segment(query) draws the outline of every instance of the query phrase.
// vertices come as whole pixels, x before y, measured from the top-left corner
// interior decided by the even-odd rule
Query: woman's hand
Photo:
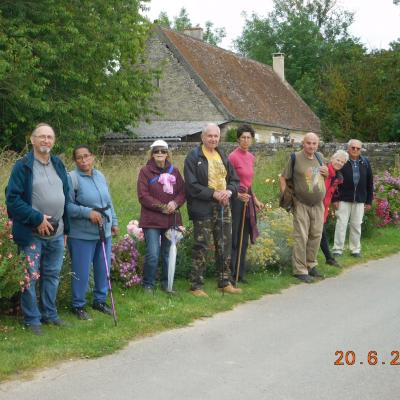
[[[265,204],[261,202],[256,198],[255,199],[255,203],[254,201],[255,205],[256,211],[259,211],[263,209],[264,207],[265,209]]]
[[[249,201],[250,197],[251,196],[247,193],[242,192],[238,192],[237,196],[240,201],[247,203]]]
[[[118,235],[119,231],[119,227],[117,226],[112,226],[111,229],[112,235],[114,236]]]
[[[166,209],[166,213],[170,214],[174,213],[177,208],[177,205],[175,201],[171,201],[167,204]]]
[[[99,212],[92,210],[90,213],[89,217],[90,221],[94,224],[101,225],[103,221],[102,220],[102,216]]]

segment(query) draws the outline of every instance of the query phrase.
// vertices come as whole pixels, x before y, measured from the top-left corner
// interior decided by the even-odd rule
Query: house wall
[[[159,81],[159,92],[154,97],[154,104],[161,114],[153,116],[149,119],[161,121],[165,120],[184,121],[221,121],[226,118],[222,115],[197,85],[183,66],[174,56],[172,52],[159,39],[156,34],[152,36],[147,43],[146,53],[151,66],[158,67],[162,70],[162,75]]]
[[[255,130],[256,134],[256,143],[271,143],[271,138],[274,134],[275,143],[280,143],[280,138],[287,142],[291,142],[298,143],[302,142],[304,135],[308,132],[302,131],[288,130],[280,128],[274,127],[269,127],[261,125],[255,124],[251,124]],[[224,125],[224,126],[221,130],[222,137],[224,137],[229,129],[233,128],[235,129],[243,123],[234,121]]]

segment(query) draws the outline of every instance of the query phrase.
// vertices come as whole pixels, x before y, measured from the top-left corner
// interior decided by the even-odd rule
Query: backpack
[[[292,178],[286,180],[286,186],[284,192],[281,193],[279,202],[279,206],[284,209],[288,212],[292,211],[294,204],[294,193],[293,174],[295,165],[296,157],[296,153],[291,153],[290,158],[291,158],[292,172]],[[321,166],[323,165],[323,161],[319,153],[315,152],[315,156]]]

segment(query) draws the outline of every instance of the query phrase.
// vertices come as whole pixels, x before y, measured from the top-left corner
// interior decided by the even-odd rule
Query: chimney
[[[195,27],[193,28],[188,28],[183,30],[183,33],[191,37],[202,41],[203,39],[203,29],[200,27]]]
[[[285,81],[284,62],[284,54],[282,53],[274,53],[273,56],[273,70],[279,77],[283,82]]]

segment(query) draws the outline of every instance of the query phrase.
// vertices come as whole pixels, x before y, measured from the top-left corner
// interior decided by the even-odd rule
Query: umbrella
[[[173,292],[173,284],[175,272],[176,263],[177,249],[177,243],[183,238],[183,234],[175,224],[174,226],[168,229],[165,234],[167,238],[171,243],[169,252],[168,269],[168,279],[167,292]],[[176,223],[176,217],[175,220]]]

